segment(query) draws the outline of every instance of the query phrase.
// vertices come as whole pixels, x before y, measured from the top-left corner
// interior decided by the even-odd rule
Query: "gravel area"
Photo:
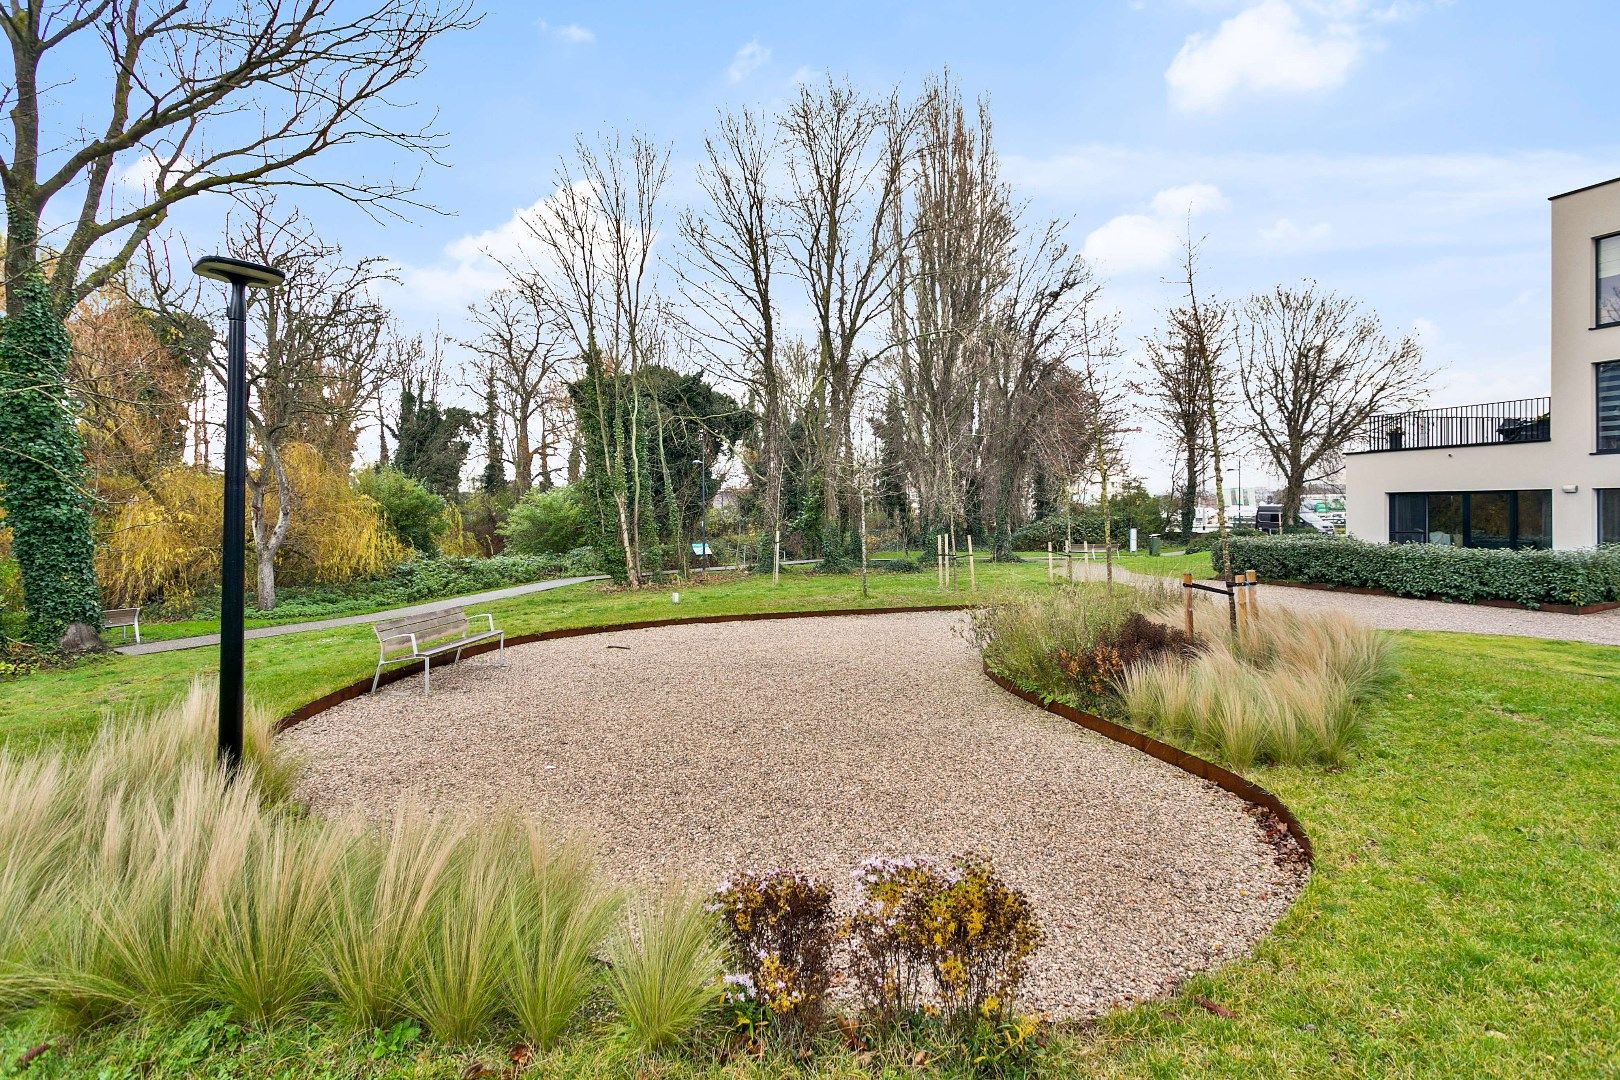
[[[1372,627],[1395,630],[1427,630],[1528,637],[1620,646],[1620,609],[1586,615],[1577,615],[1519,608],[1507,608],[1274,585],[1260,585],[1256,598],[1262,605],[1279,604],[1304,612],[1333,611],[1349,615]],[[1174,591],[1176,581],[1115,568],[1116,580],[1134,583],[1167,582]],[[1099,563],[1080,569],[1076,576],[1102,581],[1105,572]]]
[[[985,679],[956,612],[664,627],[512,647],[504,671],[482,657],[436,675],[430,699],[411,678],[321,714],[283,736],[309,760],[304,793],[317,810],[382,813],[406,793],[444,805],[515,805],[591,840],[605,872],[628,884],[684,878],[706,886],[734,867],[798,866],[835,882],[848,902],[853,867],[867,855],[948,855],[970,850],[989,855],[1009,880],[1027,891],[1047,933],[1032,972],[1026,1005],[1059,1016],[1083,1016],[1168,991],[1187,976],[1243,954],[1273,926],[1303,884],[1298,862],[1280,859],[1246,804],[1220,789],[1017,700]]]

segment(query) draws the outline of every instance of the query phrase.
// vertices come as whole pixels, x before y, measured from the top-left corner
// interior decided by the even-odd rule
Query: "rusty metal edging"
[[[969,610],[978,604],[950,604],[791,611],[688,616],[556,629],[508,637],[505,642],[507,647],[580,636],[664,627],[674,625],[758,621],[816,617],[839,617],[855,615],[876,615]],[[277,735],[328,709],[369,692],[372,684],[370,677],[362,679],[314,700],[281,718],[274,725],[273,730]],[[420,664],[405,664],[382,673],[378,686],[389,684],[419,673]],[[463,657],[472,657],[494,651],[499,643],[491,641],[467,647],[463,652]],[[434,666],[454,664],[454,660],[441,661]]]
[[[1249,803],[1275,815],[1298,844],[1308,864],[1314,866],[1314,854],[1311,841],[1299,821],[1280,799],[1268,790],[1225,768],[1133,729],[1060,703],[1044,701],[1040,695],[1023,689],[991,669],[986,662],[982,671],[993,682],[1011,694],[1080,726],[1144,753],[1216,785]]]
[[[1291,811],[1271,792],[1224,768],[1140,732],[1059,703],[1043,701],[1039,695],[1024,690],[983,664],[983,673],[1000,688],[1040,708],[1203,779],[1276,816],[1298,844],[1308,863],[1315,864],[1309,837]],[[705,624],[862,615],[901,614],[969,610],[978,604],[948,604],[750,613],[676,617],[591,626],[561,628],[507,638],[507,647],[574,637],[687,624]],[[343,702],[362,696],[370,690],[372,679],[364,678],[308,703],[277,721],[273,729],[278,734]],[[383,673],[379,684],[388,684],[418,673],[418,665],[404,665]],[[497,643],[485,642],[463,650],[467,658],[496,650]]]

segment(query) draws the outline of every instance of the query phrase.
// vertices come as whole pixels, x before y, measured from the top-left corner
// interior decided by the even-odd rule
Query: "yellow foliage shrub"
[[[278,578],[286,583],[328,584],[373,576],[405,559],[408,551],[384,523],[379,505],[372,498],[356,493],[346,471],[337,470],[311,446],[295,443],[282,453],[295,506],[287,540],[278,556]],[[275,496],[267,498],[266,515],[275,514]]]
[[[219,580],[222,477],[187,466],[172,466],[156,473],[147,488],[133,490],[103,522],[104,538],[98,547],[97,572],[107,606],[130,606],[159,600],[184,604],[203,590],[216,588]],[[296,443],[282,452],[294,504],[288,537],[277,557],[278,580],[284,584],[329,584],[375,575],[406,558],[404,546],[386,529],[375,501],[354,491],[347,473],[330,465],[311,447]],[[273,494],[267,499],[266,513],[273,518],[278,502]]]

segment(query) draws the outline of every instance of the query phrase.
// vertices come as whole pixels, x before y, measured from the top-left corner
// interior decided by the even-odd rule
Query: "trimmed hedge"
[[[1233,567],[1255,570],[1262,580],[1307,582],[1338,586],[1376,588],[1406,596],[1439,598],[1453,601],[1508,600],[1532,607],[1551,603],[1581,605],[1620,601],[1620,546],[1578,551],[1521,551],[1463,548],[1418,543],[1384,544],[1345,538],[1291,536],[1232,537]],[[1212,550],[1212,565],[1219,565]]]

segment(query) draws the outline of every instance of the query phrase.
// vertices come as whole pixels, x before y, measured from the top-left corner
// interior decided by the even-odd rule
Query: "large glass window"
[[[1596,241],[1596,272],[1597,286],[1596,309],[1596,323],[1600,326],[1620,324],[1620,234],[1601,238]]]
[[[1620,361],[1596,364],[1596,450],[1601,451],[1620,451]]]
[[[1603,544],[1620,544],[1620,488],[1614,489],[1599,489],[1598,494],[1598,543]]]
[[[1428,543],[1445,546],[1492,548],[1550,548],[1552,543],[1552,502],[1550,489],[1485,492],[1390,493],[1389,535],[1391,543]]]
[[[1473,493],[1469,499],[1471,511],[1467,541],[1468,546],[1483,548],[1508,548],[1512,542],[1512,525],[1510,519],[1510,493]]]
[[[1523,548],[1550,549],[1552,545],[1552,494],[1550,490],[1523,490],[1515,493],[1517,504],[1517,519],[1515,529],[1516,547]]]
[[[1390,494],[1390,542],[1395,543],[1420,543],[1427,541],[1427,496],[1423,494],[1402,494]]]

